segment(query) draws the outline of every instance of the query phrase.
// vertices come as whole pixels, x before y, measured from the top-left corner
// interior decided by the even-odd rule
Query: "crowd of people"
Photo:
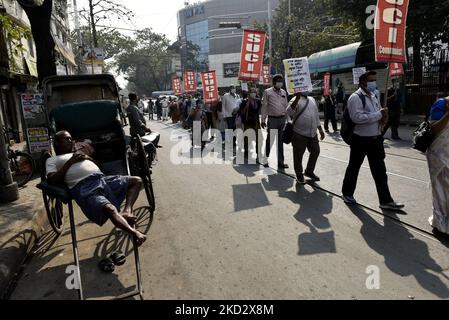
[[[273,146],[273,142],[277,140],[277,165],[280,170],[289,168],[284,159],[284,131],[288,122],[292,124],[292,134],[293,160],[297,183],[305,185],[305,177],[315,181],[321,181],[315,170],[320,154],[320,141],[324,140],[331,124],[334,133],[339,133],[337,115],[342,113],[346,109],[353,123],[353,132],[350,147],[350,158],[342,185],[342,197],[347,205],[357,205],[354,195],[360,170],[365,158],[367,158],[377,191],[380,209],[398,211],[402,210],[405,206],[395,201],[389,189],[387,171],[385,160],[384,137],[389,128],[392,133],[392,139],[400,140],[398,127],[400,122],[402,95],[397,81],[393,80],[392,85],[387,92],[387,106],[382,106],[377,86],[377,76],[375,71],[368,71],[360,77],[359,89],[346,99],[342,87],[338,87],[336,93],[324,98],[324,128],[322,128],[317,100],[306,93],[299,93],[290,98],[284,88],[284,79],[282,75],[273,76],[273,85],[260,95],[257,88],[251,88],[247,91],[237,92],[236,86],[231,85],[229,91],[221,95],[218,101],[211,103],[204,103],[200,95],[185,95],[178,97],[163,97],[150,104],[149,111],[151,120],[154,106],[158,120],[168,121],[169,116],[174,124],[181,123],[184,129],[191,129],[195,121],[201,121],[201,134],[212,128],[221,133],[222,144],[231,143],[237,149],[243,150],[245,159],[249,159],[251,146],[255,144],[255,153],[258,164],[268,167],[268,160]],[[432,108],[431,117],[435,140],[427,154],[432,183],[434,215],[428,221],[434,227],[436,232],[449,236],[449,153],[449,97],[440,99]],[[243,146],[239,146],[235,135],[228,137],[225,133],[226,129],[254,130],[254,135],[245,135]],[[265,146],[263,152],[259,132],[262,128],[268,130]],[[306,168],[303,167],[303,157],[307,149],[310,154]],[[211,133],[208,141],[213,141],[216,137]],[[201,148],[207,143],[201,140]]]

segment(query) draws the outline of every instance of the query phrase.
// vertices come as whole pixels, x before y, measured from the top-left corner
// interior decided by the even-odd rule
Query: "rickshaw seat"
[[[72,134],[76,135],[88,132],[99,131],[116,128],[116,123],[118,115],[118,104],[116,101],[108,100],[100,100],[96,101],[89,101],[73,103],[61,105],[53,109],[50,114],[50,118],[54,120],[57,131],[66,130]]]
[[[50,197],[61,200],[63,203],[67,204],[72,199],[69,190],[66,186],[56,185],[49,184],[46,180],[38,184],[37,187],[38,188],[43,191]]]

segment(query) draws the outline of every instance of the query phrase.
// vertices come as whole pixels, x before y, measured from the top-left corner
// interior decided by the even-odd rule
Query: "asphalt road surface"
[[[424,156],[410,149],[410,142],[387,142],[387,162],[391,188],[395,199],[408,205],[401,215],[379,212],[374,184],[367,166],[361,172],[356,197],[365,207],[347,207],[338,196],[350,151],[336,136],[329,136],[322,145],[322,152],[316,173],[323,179],[318,186],[297,186],[290,176],[294,169],[288,169],[286,174],[254,165],[210,164],[175,164],[181,160],[193,162],[188,140],[180,143],[179,138],[188,139],[188,133],[175,125],[152,122],[151,128],[162,133],[158,162],[154,169],[154,179],[157,207],[153,220],[145,209],[146,202],[143,192],[138,202],[139,229],[148,233],[148,240],[140,250],[145,299],[449,299],[449,251],[445,245],[426,233],[431,230],[426,221],[431,213],[431,200],[427,167]],[[136,284],[131,247],[128,238],[108,224],[102,229],[86,221],[81,212],[76,210],[83,284],[87,298],[109,297],[134,289]],[[50,233],[26,267],[11,298],[16,299],[77,299],[76,291],[67,289],[67,267],[73,264],[69,229],[56,241]],[[112,274],[100,273],[97,262],[117,247],[129,254],[127,263]],[[292,166],[291,147],[286,147],[286,162]],[[411,129],[402,129],[403,136],[408,137]],[[223,159],[218,154],[211,154],[212,159]],[[202,160],[195,154],[195,162]],[[273,157],[269,163],[277,164]]]

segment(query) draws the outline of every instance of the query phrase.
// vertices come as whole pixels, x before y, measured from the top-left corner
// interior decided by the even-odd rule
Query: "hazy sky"
[[[136,16],[133,22],[136,28],[140,29],[150,27],[156,32],[166,34],[171,41],[175,41],[177,36],[177,11],[184,7],[185,0],[114,0],[123,4],[135,13]],[[78,0],[78,5],[79,9],[87,4],[88,0]],[[123,24],[119,27],[134,29],[133,24]]]

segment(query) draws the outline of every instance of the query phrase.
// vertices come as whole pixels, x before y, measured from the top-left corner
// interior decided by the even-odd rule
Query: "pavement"
[[[322,151],[317,170],[323,181],[316,185],[297,186],[291,176],[292,168],[283,173],[256,165],[214,164],[193,164],[188,134],[178,126],[153,121],[150,128],[162,133],[157,165],[153,175],[157,206],[154,218],[148,214],[144,193],[136,204],[139,230],[148,234],[148,240],[140,249],[144,294],[145,299],[345,299],[449,299],[449,255],[447,245],[430,236],[427,221],[431,213],[431,199],[425,157],[410,148],[411,128],[400,128],[404,141],[386,141],[390,186],[396,199],[406,203],[407,207],[401,216],[379,211],[374,185],[367,164],[361,171],[356,197],[363,206],[347,207],[338,195],[349,151],[337,135],[330,135],[322,145]],[[97,299],[109,298],[134,289],[136,285],[132,254],[129,239],[110,224],[100,228],[88,222],[76,207],[76,215],[83,283],[87,297]],[[76,292],[67,285],[73,260],[69,228],[57,240],[50,232],[42,238],[38,249],[25,267],[10,299],[77,299]],[[128,254],[128,262],[111,274],[102,274],[96,265],[102,258],[118,248]],[[286,162],[292,166],[291,147],[286,147]],[[224,159],[212,150],[209,154],[212,159]],[[193,160],[202,162],[194,151]],[[276,158],[270,158],[270,164],[276,164]]]
[[[0,204],[0,299],[8,294],[8,288],[18,275],[31,251],[48,226],[48,222],[42,198],[42,194],[40,190],[35,187],[40,181],[40,177],[29,181],[25,187],[19,189],[20,199],[14,202],[7,204]]]

